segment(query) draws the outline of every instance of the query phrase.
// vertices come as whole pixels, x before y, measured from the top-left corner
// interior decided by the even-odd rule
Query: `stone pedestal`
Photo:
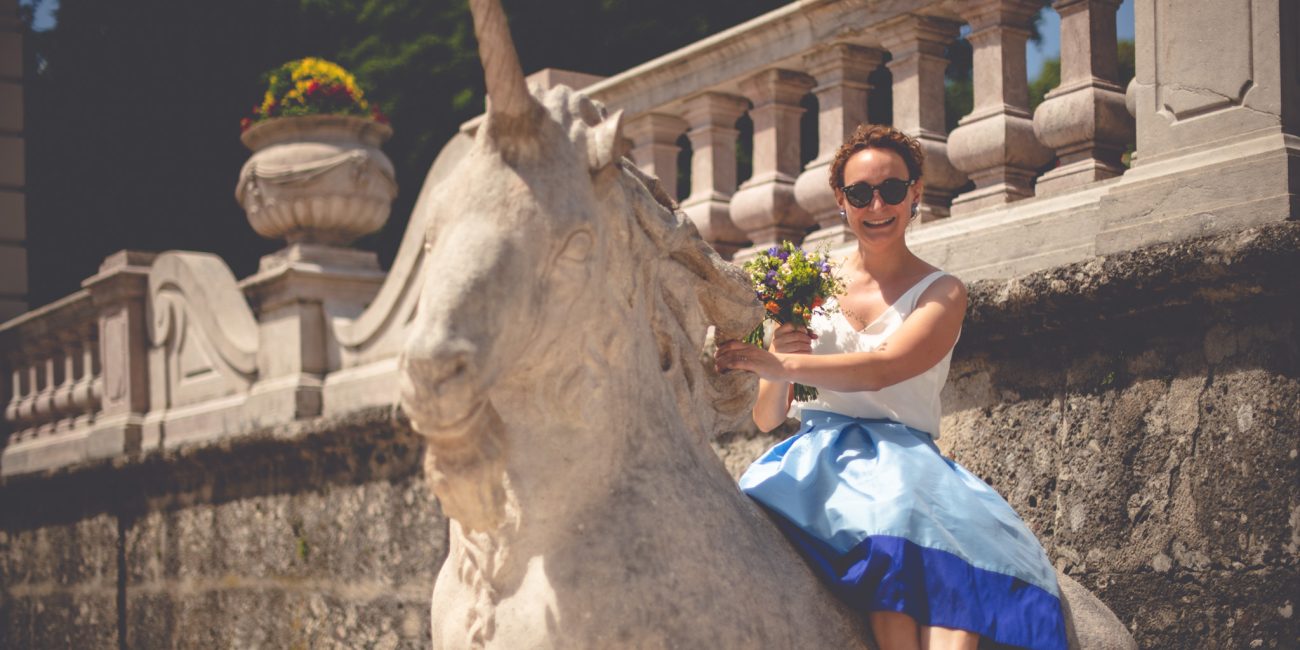
[[[150,266],[156,254],[133,251],[121,251],[107,258],[96,275],[84,281],[83,285],[90,293],[99,314],[98,336],[102,373],[101,409],[86,440],[86,458],[110,457],[139,452],[141,448],[142,422],[150,407],[150,393],[147,328],[145,303]]]
[[[1120,158],[1134,131],[1133,121],[1125,106],[1124,90],[1117,83],[1118,71],[1115,17],[1121,0],[1058,0],[1053,6],[1061,16],[1061,84],[1049,93],[1034,114],[1034,130],[1041,142],[1056,150],[1060,165],[1038,179],[1036,194],[1043,195],[1057,193],[1069,188],[1121,175],[1125,171]]]
[[[782,240],[800,241],[813,222],[810,215],[795,201],[794,185],[800,171],[800,143],[799,118],[803,111],[799,104],[803,96],[816,85],[812,78],[798,72],[781,69],[768,69],[741,82],[741,89],[754,104],[749,113],[754,125],[753,176],[741,185],[731,202],[731,220],[746,233],[755,250],[764,249]],[[746,256],[743,250],[738,256]]]
[[[1199,3],[1195,11],[1170,0],[1139,2],[1135,8],[1136,74],[1127,98],[1137,123],[1137,151],[1132,166],[1102,202],[1097,252],[1102,254],[1156,242],[1176,240],[1294,218],[1300,208],[1300,94],[1300,6],[1293,2],[1241,2]],[[1195,45],[1214,42],[1214,48]]]
[[[658,178],[661,186],[670,197],[677,198],[677,159],[680,149],[677,144],[677,140],[688,128],[688,124],[676,116],[660,113],[651,113],[639,116],[625,123],[623,129],[624,135],[632,141],[631,157],[642,170]]]
[[[909,15],[882,28],[883,44],[893,57],[888,64],[893,80],[893,125],[916,139],[925,153],[924,174],[924,191],[919,211],[922,223],[949,216],[952,201],[958,189],[968,181],[966,175],[953,166],[949,158],[945,116],[944,73],[949,62],[944,51],[958,36],[959,24],[936,17]]]
[[[962,4],[959,10],[972,28],[969,37],[973,50],[974,109],[949,136],[949,155],[955,167],[969,175],[977,188],[956,198],[952,206],[952,216],[966,215],[986,208],[1004,205],[1033,195],[1033,183],[1039,168],[1051,160],[1052,153],[1037,141],[1028,109],[1028,90],[1025,63],[1025,51],[1030,25],[1040,6],[1036,0],[974,0]]]
[[[817,50],[805,57],[807,68],[818,84],[813,90],[818,100],[818,155],[805,168],[796,181],[795,194],[798,205],[816,221],[817,229],[804,240],[811,246],[822,244],[836,245],[852,239],[852,234],[846,232],[829,180],[830,166],[837,151],[859,125],[867,122],[868,76],[883,61],[884,51],[845,44],[835,44]]]
[[[261,259],[259,272],[239,282],[257,317],[260,343],[257,355],[258,380],[249,393],[246,418],[284,421],[316,416],[322,413],[321,397],[324,375],[339,368],[339,344],[331,338],[334,328],[328,325],[337,319],[356,319],[378,292],[384,277],[374,253],[341,247],[307,244],[293,244]]]
[[[748,101],[741,97],[714,92],[706,92],[686,99],[682,106],[682,115],[690,127],[687,134],[692,146],[691,173],[691,193],[681,204],[681,208],[691,219],[703,237],[725,258],[730,259],[738,249],[748,243],[746,234],[731,221],[730,202],[737,186],[735,146],[738,134],[734,124],[748,107]]]

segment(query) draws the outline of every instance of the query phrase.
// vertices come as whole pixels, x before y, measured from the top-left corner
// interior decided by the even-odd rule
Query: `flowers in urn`
[[[241,130],[246,130],[256,123],[270,118],[315,115],[351,115],[369,118],[387,124],[387,117],[366,99],[354,76],[338,64],[320,58],[308,57],[284,63],[264,74],[266,89],[261,103],[253,107],[251,115],[241,120]]]
[[[378,147],[393,134],[385,116],[366,97],[353,76],[340,66],[324,59],[309,57],[286,63],[265,73],[266,89],[261,102],[241,122],[241,140],[253,153],[241,171],[235,197],[244,208],[252,228],[265,237],[300,244],[344,247],[359,237],[378,231],[385,224],[397,188],[392,163]]]

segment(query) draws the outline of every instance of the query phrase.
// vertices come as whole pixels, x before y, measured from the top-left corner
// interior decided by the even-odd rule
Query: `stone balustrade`
[[[891,88],[893,123],[919,139],[927,155],[921,216],[908,237],[918,255],[968,280],[1016,276],[1137,247],[1290,219],[1298,201],[1294,160],[1300,158],[1300,60],[1284,54],[1300,48],[1297,12],[1280,3],[1253,3],[1244,18],[1224,9],[1179,13],[1170,0],[1144,0],[1137,3],[1137,78],[1122,92],[1116,74],[1115,0],[1057,0],[1051,9],[1061,14],[1062,81],[1033,115],[1029,112],[1024,54],[1028,28],[1040,3],[1028,0],[934,1],[802,0],[609,78],[545,70],[529,79],[539,85],[568,82],[624,114],[631,157],[676,196],[680,160],[690,160],[681,209],[720,253],[739,260],[783,238],[830,246],[833,255],[851,251],[826,179],[837,144],[868,116],[868,98]],[[257,431],[285,423],[395,403],[398,353],[420,296],[428,192],[464,154],[471,139],[463,132],[449,141],[430,172],[391,270],[382,272],[369,252],[299,242],[265,259],[257,275],[237,281],[214,255],[118,253],[74,295],[0,325],[0,399],[8,436],[0,462],[0,474],[29,473],[93,459],[137,454]],[[974,110],[947,134],[943,100],[946,51],[967,24],[974,57]],[[801,114],[816,104],[817,151],[800,151]],[[739,179],[736,152],[752,144],[753,175]],[[739,143],[737,123],[746,113],[753,124],[753,143]],[[1135,132],[1138,147],[1127,170],[1119,157]],[[1209,54],[1188,33],[1225,45]]]
[[[63,433],[86,428],[100,412],[103,388],[103,378],[98,351],[99,342],[96,315],[89,292],[82,291],[28,313],[9,323],[3,334],[9,393],[3,416],[11,430],[9,448],[44,444]]]

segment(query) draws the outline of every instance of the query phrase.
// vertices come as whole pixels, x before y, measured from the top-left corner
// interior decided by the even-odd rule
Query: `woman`
[[[808,332],[780,325],[767,351],[734,340],[720,346],[716,359],[719,369],[755,372],[761,380],[753,417],[765,431],[782,424],[791,410],[802,417],[801,432],[765,453],[741,478],[741,488],[768,510],[813,568],[849,605],[866,614],[876,639],[884,650],[919,648],[976,648],[981,635],[1007,645],[1037,648],[1067,647],[1055,574],[1039,543],[1000,496],[971,473],[940,455],[934,443],[940,420],[939,396],[967,306],[964,284],[914,255],[904,236],[921,198],[923,153],[916,141],[890,126],[863,126],[841,147],[831,167],[830,183],[857,248],[841,266],[845,290],[826,316],[814,316]],[[793,382],[818,387],[818,399],[791,407]]]

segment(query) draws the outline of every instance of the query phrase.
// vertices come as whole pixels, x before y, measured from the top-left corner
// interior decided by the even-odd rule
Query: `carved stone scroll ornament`
[[[246,392],[257,374],[258,330],[256,320],[230,270],[220,258],[212,254],[174,251],[158,255],[149,273],[148,314],[151,366],[165,373],[155,389],[152,410],[202,402],[213,398]]]

